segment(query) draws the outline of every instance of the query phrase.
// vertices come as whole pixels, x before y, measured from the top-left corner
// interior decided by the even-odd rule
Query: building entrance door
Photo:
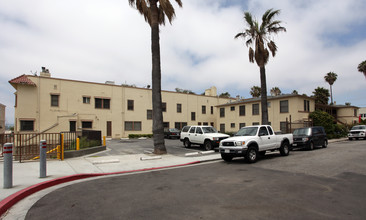
[[[107,121],[107,137],[111,137],[112,135],[112,121]]]

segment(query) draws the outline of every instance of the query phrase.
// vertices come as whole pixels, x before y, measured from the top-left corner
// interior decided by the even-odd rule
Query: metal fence
[[[13,143],[13,156],[15,160],[19,160],[20,162],[23,160],[28,160],[33,158],[39,156],[40,150],[40,140],[46,140],[47,144],[47,157],[52,158],[57,158],[57,146],[61,144],[61,134],[63,134],[64,138],[64,150],[72,150],[76,149],[76,139],[77,137],[75,132],[61,132],[63,133],[34,133],[4,134],[0,136],[0,142],[2,153],[3,151],[3,147],[5,143]]]
[[[290,115],[290,119],[286,118],[286,133],[292,133],[295,129],[300,128],[309,127],[313,126],[313,123],[311,119],[310,118],[302,120],[292,121]]]

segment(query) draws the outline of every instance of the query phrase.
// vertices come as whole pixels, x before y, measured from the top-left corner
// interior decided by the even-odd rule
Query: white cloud
[[[357,65],[365,59],[366,37],[366,6],[362,0],[336,1],[329,0],[299,1],[281,0],[277,1],[265,0],[234,1],[220,0],[208,0],[204,1],[184,0],[182,9],[172,0],[177,16],[172,25],[168,23],[160,28],[162,75],[162,89],[173,90],[177,87],[201,93],[213,85],[217,87],[219,93],[228,91],[233,96],[239,95],[249,97],[250,86],[260,85],[258,66],[248,62],[248,50],[242,39],[233,39],[236,34],[244,30],[243,11],[248,10],[259,19],[268,8],[282,9],[278,18],[288,30],[274,37],[279,49],[275,58],[271,58],[266,68],[268,89],[277,86],[284,92],[295,90],[310,95],[317,86],[328,88],[323,78],[328,71],[335,71],[339,76],[333,87],[334,98],[339,104],[350,101],[353,105],[366,106],[366,101],[360,94],[366,94],[364,74],[357,72]],[[115,0],[44,1],[40,0],[1,0],[0,5],[0,59],[2,64],[0,69],[1,89],[0,102],[7,106],[7,121],[13,122],[13,88],[6,82],[19,75],[41,70],[41,66],[46,66],[54,77],[99,82],[109,80],[141,86],[151,85],[151,61],[150,28],[141,15],[125,1]]]

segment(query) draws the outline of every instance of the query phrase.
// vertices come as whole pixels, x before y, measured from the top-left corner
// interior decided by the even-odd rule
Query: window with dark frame
[[[34,131],[34,120],[20,120],[20,131]]]
[[[175,122],[175,128],[179,130],[180,130],[185,126],[187,126],[187,122]]]
[[[127,110],[129,110],[133,111],[134,109],[134,100],[127,100]]]
[[[211,114],[213,114],[214,109],[212,105],[210,108],[211,108]]]
[[[220,132],[223,133],[225,132],[225,124],[223,123],[221,124],[220,125]]]
[[[167,112],[167,107],[166,102],[162,102],[162,112]]]
[[[153,116],[152,115],[152,110],[147,110],[147,119],[150,120],[151,120]]]
[[[288,104],[288,100],[282,100],[284,101],[280,101],[280,113],[288,113],[289,112],[288,109],[289,109],[288,106],[289,108]]]
[[[191,112],[191,121],[195,121],[196,120],[196,116],[195,112]]]
[[[110,99],[100,98],[95,98],[95,108],[98,109],[110,109]]]
[[[239,129],[246,126],[246,123],[239,123]]]
[[[245,116],[245,105],[241,105],[240,107],[239,105],[239,116]]]
[[[141,131],[141,122],[139,121],[125,121],[125,130],[128,131]]]
[[[231,128],[235,128],[235,123],[231,123]]]
[[[225,108],[220,108],[220,117],[225,117]]]
[[[204,105],[202,105],[202,114],[206,114],[206,106]]]
[[[51,94],[51,106],[54,107],[59,107],[59,95],[55,94]]]
[[[91,129],[92,127],[92,121],[82,121],[82,129]]]
[[[252,115],[259,115],[259,104],[252,104]]]
[[[84,96],[83,97],[83,103],[86,104],[90,104],[90,97]]]
[[[182,111],[182,104],[178,103],[177,104],[177,113],[181,113]]]
[[[235,106],[231,106],[230,109],[231,111],[235,111]]]
[[[310,101],[308,100],[304,100],[304,110],[305,112],[309,112],[310,110]]]

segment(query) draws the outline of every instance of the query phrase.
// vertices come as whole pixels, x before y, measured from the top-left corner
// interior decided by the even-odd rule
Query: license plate
[[[230,153],[230,150],[229,149],[225,149],[225,153]]]

